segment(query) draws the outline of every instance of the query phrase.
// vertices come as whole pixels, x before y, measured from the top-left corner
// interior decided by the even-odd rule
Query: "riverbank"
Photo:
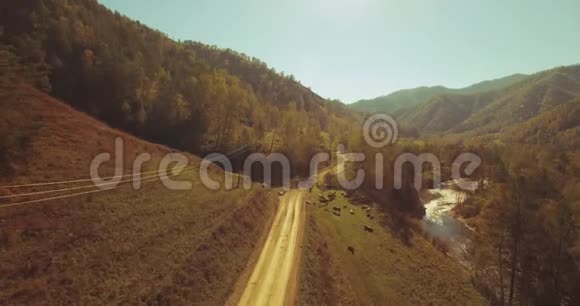
[[[464,179],[460,181],[456,180],[442,183],[440,188],[427,190],[423,192],[422,197],[425,209],[425,216],[422,221],[423,229],[430,235],[447,244],[448,250],[447,254],[469,270],[472,265],[468,252],[468,247],[476,228],[468,224],[465,219],[460,217],[455,213],[454,208],[466,198],[469,191],[475,190],[477,186],[477,182]],[[466,189],[466,190],[459,188],[459,184]]]

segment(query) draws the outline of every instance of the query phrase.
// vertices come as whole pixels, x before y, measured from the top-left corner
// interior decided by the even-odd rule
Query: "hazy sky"
[[[479,81],[501,77],[514,73],[530,73],[561,65],[580,64],[580,0],[572,0],[328,0],[98,0],[109,7],[180,40],[193,40],[236,50],[259,58],[278,70],[292,75],[324,97],[337,98],[349,103],[362,98],[371,98],[400,89],[428,85],[443,85],[451,87],[462,87]]]

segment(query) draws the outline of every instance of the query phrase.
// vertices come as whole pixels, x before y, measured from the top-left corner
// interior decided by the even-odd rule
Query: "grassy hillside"
[[[322,208],[317,204],[307,206],[308,213],[300,291],[300,303],[306,305],[486,305],[485,301],[474,288],[466,271],[456,262],[435,249],[430,243],[420,236],[415,235],[408,244],[381,222],[389,216],[373,210],[374,220],[368,219],[360,206],[353,205],[339,192],[339,196],[327,208]],[[332,206],[345,207],[340,217],[332,213]],[[373,233],[364,231],[364,224],[374,227]],[[313,199],[317,199],[318,189],[311,194]],[[352,216],[349,212],[350,208],[356,211]],[[354,253],[349,251],[347,247],[353,247]]]
[[[460,95],[482,93],[507,87],[523,80],[529,76],[521,74],[515,74],[503,78],[485,81],[460,89],[453,89],[441,86],[427,87],[421,87],[397,91],[388,95],[367,100],[361,100],[349,105],[350,108],[357,111],[371,113],[383,113],[396,114],[406,109],[412,109],[420,106],[441,95],[458,94]]]
[[[46,304],[50,305],[97,304],[170,304],[223,305],[275,211],[275,196],[260,189],[210,192],[202,186],[197,175],[189,173],[179,178],[193,182],[193,191],[170,191],[158,182],[146,183],[138,192],[126,184],[116,189],[57,200],[14,207],[5,207],[9,203],[46,197],[36,196],[0,201],[0,280],[0,305]],[[79,179],[89,177],[89,163],[95,155],[104,152],[113,152],[114,138],[123,137],[125,146],[125,171],[129,174],[135,154],[146,152],[154,156],[143,171],[155,169],[160,158],[165,154],[174,151],[166,147],[146,142],[109,127],[42,93],[25,86],[0,90],[0,119],[2,168],[0,185]],[[0,195],[47,190],[38,187],[29,189],[1,188]],[[107,163],[102,175],[112,173],[111,163]],[[215,167],[212,172],[216,177],[223,176],[222,171]],[[66,188],[80,185],[62,184],[51,188]],[[65,191],[50,195],[69,195],[75,191]],[[197,157],[190,156],[192,164],[200,161]]]

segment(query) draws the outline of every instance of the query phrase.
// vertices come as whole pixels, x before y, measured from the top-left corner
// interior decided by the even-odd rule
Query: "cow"
[[[331,201],[335,199],[336,199],[336,193],[332,192],[334,193],[330,193],[328,196],[328,197],[330,200]]]
[[[349,246],[347,247],[347,251],[349,251],[353,256],[355,253],[355,249],[353,248],[355,247]]]
[[[370,233],[374,232],[374,230],[371,226],[365,225],[364,226],[364,231],[368,232],[372,232]]]

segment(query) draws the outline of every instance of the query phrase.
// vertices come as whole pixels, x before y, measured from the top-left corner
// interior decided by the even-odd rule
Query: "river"
[[[469,262],[467,250],[472,232],[465,224],[453,216],[452,209],[465,198],[467,192],[459,190],[456,186],[460,184],[468,190],[473,191],[477,188],[477,182],[465,179],[443,182],[440,189],[430,189],[428,191],[433,198],[425,203],[426,214],[422,222],[425,229],[433,236],[438,237],[447,242],[449,249],[448,255],[456,259],[465,266],[469,266]]]

